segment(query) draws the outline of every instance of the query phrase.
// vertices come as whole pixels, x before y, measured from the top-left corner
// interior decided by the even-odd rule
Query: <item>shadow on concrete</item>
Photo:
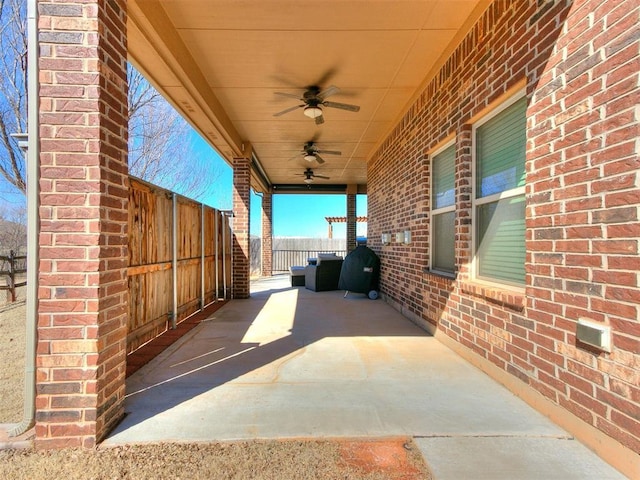
[[[343,292],[315,292],[287,286],[287,276],[254,283],[251,299],[230,301],[127,380],[126,417],[102,444],[107,445],[152,442],[198,442],[261,439],[397,437],[412,436],[439,478],[470,478],[467,472],[489,472],[485,478],[508,479],[556,478],[582,480],[618,479],[623,477],[565,432],[382,301],[355,294],[343,299]]]
[[[324,292],[312,292],[300,287],[282,287],[289,278],[280,276],[273,279],[255,283],[250,300],[233,300],[200,324],[131,378],[127,383],[127,417],[112,434],[116,435],[131,426],[133,422],[142,422],[194,398],[253,372],[266,381],[273,381],[271,370],[261,373],[260,369],[284,359],[323,339],[346,337],[426,337],[428,334],[402,317],[387,314],[392,310],[380,300],[369,300],[365,295],[351,294],[344,299],[342,291]],[[337,358],[344,358],[344,352],[325,351],[327,357],[319,357],[312,361],[322,363],[322,371]],[[334,372],[337,378],[350,365],[337,363]],[[315,375],[311,368],[308,375]]]

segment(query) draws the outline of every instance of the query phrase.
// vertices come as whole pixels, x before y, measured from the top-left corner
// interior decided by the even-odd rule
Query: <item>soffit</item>
[[[366,164],[376,147],[393,128],[434,70],[453,48],[486,6],[488,0],[361,1],[357,0],[306,1],[301,0],[129,0],[129,51],[131,60],[218,151],[229,162],[236,156],[245,156],[251,147],[272,184],[303,184],[302,173],[307,166],[330,180],[316,179],[315,183],[366,185]],[[278,117],[272,115],[302,102],[273,93],[280,92],[301,95],[310,84],[325,88],[335,84],[341,90],[327,100],[361,106],[359,113],[324,107],[325,124],[317,125],[303,114],[301,108]],[[325,164],[308,163],[302,157],[303,144],[314,139],[319,149],[341,151],[342,155],[323,155]]]

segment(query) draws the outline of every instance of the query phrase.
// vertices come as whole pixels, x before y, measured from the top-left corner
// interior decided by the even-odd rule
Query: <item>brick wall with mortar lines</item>
[[[262,265],[262,276],[272,276],[272,213],[273,209],[272,194],[268,193],[264,193],[262,199],[262,243],[261,247]]]
[[[233,249],[233,274],[233,298],[248,298],[250,290],[250,223],[249,216],[250,194],[250,160],[243,158],[233,158]]]
[[[639,21],[640,9],[636,2],[576,1],[494,1],[428,85],[368,165],[369,242],[382,258],[382,292],[411,317],[431,323],[443,332],[629,448],[640,452],[640,385],[638,255],[640,184],[638,172]],[[485,109],[499,105],[505,92],[524,86],[529,103],[527,124],[526,295],[513,291],[487,288],[471,281],[468,265],[471,258],[471,177],[472,119]],[[429,274],[429,153],[446,140],[456,137],[456,280]],[[575,342],[576,321],[583,316],[613,326],[613,353],[599,353]],[[412,245],[380,245],[380,234],[408,229],[412,230]]]
[[[347,193],[346,203],[347,217],[346,227],[347,253],[355,249],[356,243],[356,228],[357,224],[356,219],[356,202],[357,198],[356,194]]]
[[[36,445],[41,448],[72,446],[92,447],[123,416],[127,301],[127,167],[126,6],[124,1],[61,3],[39,2],[40,71],[41,91],[40,119],[41,157],[39,301],[37,354]]]
[[[637,2],[591,2],[575,3],[535,91],[528,112],[528,203],[527,222],[529,265],[528,310],[541,340],[546,342],[544,359],[535,351],[541,378],[533,378],[538,389],[588,423],[613,436],[637,452],[640,448],[640,291],[638,287],[640,220],[640,164],[638,158],[640,79],[640,7]],[[575,323],[581,317],[612,326],[614,348],[611,354],[599,353],[575,341]]]

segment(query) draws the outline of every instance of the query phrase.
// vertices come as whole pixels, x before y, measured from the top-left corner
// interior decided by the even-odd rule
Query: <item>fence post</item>
[[[228,240],[230,253],[229,264],[229,282],[230,282],[228,295],[229,299],[233,299],[234,285],[234,278],[233,274],[235,266],[233,253],[234,237],[231,222],[231,213],[229,217],[228,228]]]
[[[171,329],[176,329],[177,324],[178,308],[177,287],[178,277],[177,273],[178,263],[177,254],[178,256],[178,248],[177,244],[178,238],[177,200],[177,195],[174,191],[172,195],[172,271],[172,296],[173,310],[171,314]]]
[[[215,253],[214,261],[215,267],[215,301],[220,300],[220,281],[219,254],[220,218],[221,213],[217,210],[215,210],[214,221],[214,241],[215,245],[214,249]]]
[[[9,289],[7,295],[7,300],[12,303],[16,301],[15,275],[15,254],[14,250],[10,250],[9,261],[9,271],[10,271],[8,279],[8,285]]]
[[[201,267],[201,295],[200,310],[204,309],[205,305],[205,205],[201,203]]]
[[[223,260],[222,264],[223,274],[223,298],[227,301],[227,267],[226,262],[227,260],[226,243],[227,237],[226,239],[228,224],[228,220],[226,214],[223,214],[223,219],[222,217],[223,222],[222,239],[222,254]]]

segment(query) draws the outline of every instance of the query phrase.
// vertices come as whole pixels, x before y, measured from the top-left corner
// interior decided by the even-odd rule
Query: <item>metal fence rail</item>
[[[27,285],[27,281],[20,282],[16,282],[16,277],[17,275],[26,273],[27,256],[17,256],[13,250],[11,250],[9,256],[0,256],[0,277],[5,277],[4,285],[0,285],[0,291],[5,290],[7,291],[7,302],[15,302],[17,298],[16,288]]]
[[[346,254],[346,250],[312,250],[274,249],[272,252],[272,269],[274,273],[279,272],[288,272],[290,266],[306,266],[309,258],[316,258],[319,253],[333,253],[344,257]]]

